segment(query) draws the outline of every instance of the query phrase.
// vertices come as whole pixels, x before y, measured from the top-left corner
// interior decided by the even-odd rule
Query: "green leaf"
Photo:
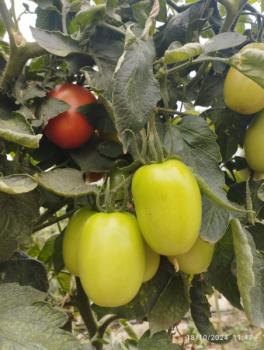
[[[219,147],[216,141],[216,136],[210,129],[206,121],[199,117],[188,116],[183,118],[181,122],[175,125],[167,124],[167,129],[165,132],[164,141],[164,146],[167,152],[173,157],[173,155],[180,156],[185,163],[192,168],[202,192],[211,200],[217,204],[229,210],[245,212],[245,210],[238,208],[228,201],[224,188],[224,173],[220,170],[219,165],[221,158]]]
[[[92,6],[88,5],[83,6],[83,7],[80,12],[78,12],[70,24],[70,29],[72,33],[78,30],[84,30],[84,28],[98,21],[102,20],[105,16],[106,12],[106,8],[105,4],[101,4],[103,5]]]
[[[221,33],[214,36],[210,39],[203,45],[204,49],[204,53],[206,54],[222,50],[224,50],[238,46],[239,46],[247,40],[247,37],[236,32],[224,32],[226,33]]]
[[[179,63],[185,61],[190,60],[195,57],[201,55],[203,52],[203,48],[201,44],[199,43],[188,43],[183,46],[173,49],[169,49],[165,51],[164,59],[164,63],[166,64],[170,64]]]
[[[257,249],[263,251],[264,251],[264,239],[263,241],[264,224],[262,223],[257,223],[253,226],[251,226],[246,229],[252,234],[252,235]]]
[[[248,318],[253,325],[263,328],[264,326],[264,296],[263,292],[264,284],[264,256],[257,250],[253,239],[246,229],[243,227],[238,219],[232,219],[231,224],[233,237],[235,250],[237,275],[238,285],[240,292],[244,309]]]
[[[153,113],[157,103],[160,98],[159,86],[157,81],[154,77],[153,70],[153,62],[155,58],[155,50],[152,40],[144,41],[137,38],[131,34],[131,43],[126,45],[124,54],[120,59],[114,77],[113,102],[113,106],[115,114],[115,121],[116,127],[120,135],[129,129],[135,132],[137,132],[143,128],[150,117]]]
[[[212,262],[209,268],[208,273],[209,280],[216,289],[225,296],[225,297],[235,308],[242,309],[240,302],[240,295],[237,283],[237,279],[232,270],[233,270],[234,256],[235,256],[234,249],[232,234],[230,227],[229,227],[224,236],[216,245],[214,254]]]
[[[44,300],[46,294],[29,287],[24,287],[14,284],[0,284],[0,347],[3,349],[15,349],[20,350],[29,349],[61,350],[62,348],[65,350],[84,350],[84,348],[71,334],[59,329],[67,322],[67,316],[61,312],[53,310],[50,306],[43,303],[32,304]]]
[[[185,287],[181,276],[175,276],[170,279],[155,303],[148,315],[148,320],[150,324],[150,329],[152,334],[168,329],[183,318],[189,309],[189,303],[188,299],[185,294]]]
[[[257,43],[259,44],[258,48],[254,47],[255,48],[248,48],[243,51],[243,50],[236,54],[231,57],[229,61],[229,64],[254,81],[258,84],[264,89],[263,65],[264,67],[264,43]]]
[[[15,259],[10,260],[6,262],[0,263],[0,272],[3,273],[2,277],[2,281],[6,283],[18,283],[23,286],[24,285],[33,287],[44,292],[47,292],[49,286],[47,276],[47,271],[42,263],[34,259],[28,258],[27,256],[23,255],[16,254]]]
[[[5,110],[4,108],[0,108],[0,137],[7,141],[13,142],[26,147],[31,148],[38,148],[40,139],[41,139],[42,135],[34,135],[31,127],[26,120],[22,115],[18,113],[14,113],[10,114],[10,111]]]
[[[190,290],[191,302],[191,314],[194,322],[201,335],[209,341],[218,344],[224,344],[228,342],[232,339],[232,336],[228,336],[223,334],[218,334],[210,320],[211,315],[210,308],[206,295],[208,291],[207,287],[198,277],[193,279],[192,286]]]
[[[96,145],[93,145],[89,143],[89,144],[85,145],[77,150],[72,152],[71,153],[71,157],[80,168],[82,172],[101,172],[108,171],[113,168],[115,164],[114,164],[113,160],[106,157],[100,153],[100,144]],[[120,151],[120,148],[118,147],[117,151]]]
[[[30,176],[26,174],[22,174],[20,175],[0,176],[0,192],[3,192],[9,194],[21,194],[33,191],[38,185],[36,181]]]
[[[34,221],[39,215],[38,193],[33,192],[15,196],[0,193],[0,212],[5,214],[0,216],[0,261],[6,260],[12,256],[18,245],[27,239],[32,233]]]
[[[31,27],[32,34],[37,43],[48,52],[57,56],[62,57],[66,57],[71,54],[76,53],[80,53],[81,49],[78,44],[78,42],[73,39],[68,35],[66,35],[60,32],[54,31],[50,31],[38,28]]]
[[[155,334],[151,337],[149,331],[143,335],[139,341],[138,346],[138,350],[181,350],[182,348],[181,346],[174,344],[173,345],[169,336],[166,332],[162,332]]]
[[[226,232],[229,222],[230,215],[228,211],[214,203],[205,196],[203,196],[203,207],[202,226],[200,232],[200,236],[205,240],[214,243],[220,240]]]
[[[43,101],[40,107],[38,118],[39,117],[45,127],[49,120],[68,110],[70,105],[61,100],[59,100],[55,98],[49,97]]]
[[[51,268],[53,265],[56,272],[60,271],[64,267],[64,263],[62,253],[62,248],[63,234],[55,234],[48,238],[45,243],[38,256],[38,259],[43,262]]]
[[[45,172],[41,173],[35,178],[39,181],[39,185],[43,187],[49,191],[61,196],[66,197],[77,197],[97,192],[96,191],[96,187],[91,185],[84,182],[81,171],[71,168],[58,169],[60,168]]]

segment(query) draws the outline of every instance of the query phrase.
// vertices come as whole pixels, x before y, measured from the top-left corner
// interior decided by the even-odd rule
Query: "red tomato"
[[[79,147],[87,141],[91,136],[93,132],[93,126],[88,121],[86,117],[76,111],[80,106],[90,104],[96,103],[97,101],[93,94],[88,90],[81,86],[68,83],[60,85],[50,92],[49,96],[59,99],[69,104],[70,106],[68,110],[49,120],[48,124],[44,129],[44,133],[49,140],[63,149],[71,149]]]

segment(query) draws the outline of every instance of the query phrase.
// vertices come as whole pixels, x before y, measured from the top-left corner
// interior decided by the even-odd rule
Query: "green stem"
[[[217,327],[218,335],[220,335],[220,337],[223,333],[222,325],[221,314],[219,303],[218,297],[218,293],[215,289],[214,292],[214,298],[216,310],[217,320]],[[222,343],[221,346],[221,350],[225,350],[225,347]]]
[[[98,337],[99,339],[103,339],[105,333],[107,329],[112,323],[120,318],[121,317],[116,315],[112,315],[110,316],[104,321],[103,322],[99,327],[98,330]]]
[[[74,212],[76,210],[72,210],[70,211],[64,215],[57,217],[56,217],[52,219],[47,222],[40,225],[35,226],[34,228],[34,232],[40,231],[41,230],[45,228],[53,225],[65,219],[70,217]]]
[[[249,185],[249,181],[247,181],[246,184],[246,207],[248,211],[247,217],[250,225],[255,225],[255,216],[256,216],[254,211],[253,210],[253,205],[252,201],[250,188]]]
[[[172,109],[160,107],[158,107],[157,106],[156,111],[159,113],[174,114],[182,116],[189,116],[192,114],[184,112]]]
[[[87,329],[89,333],[90,338],[92,338],[96,335],[97,331],[98,328],[97,323],[92,310],[91,309],[89,298],[87,296],[84,291],[79,277],[76,277],[76,285],[77,289],[76,294],[76,303],[81,316]],[[99,348],[96,349],[99,350]]]
[[[200,57],[194,60],[186,62],[182,64],[167,70],[167,74],[172,74],[181,70],[184,69],[188,68],[194,65],[203,63],[204,62],[218,62],[226,64],[230,63],[228,58],[214,57],[210,56],[206,56],[204,57]]]
[[[226,17],[223,25],[221,29],[221,33],[229,31],[236,22],[240,14],[240,13],[244,6],[246,2],[246,0],[218,0],[218,2],[222,4],[225,7],[226,11]]]

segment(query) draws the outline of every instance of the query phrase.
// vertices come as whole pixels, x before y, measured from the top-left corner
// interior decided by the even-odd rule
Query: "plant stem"
[[[82,287],[79,277],[76,277],[76,285],[77,289],[76,298],[76,303],[79,311],[87,329],[89,333],[90,338],[92,338],[96,335],[98,327],[93,313],[90,306],[90,302]]]
[[[210,56],[206,56],[204,57],[200,57],[194,60],[186,62],[182,64],[167,70],[167,74],[172,74],[181,70],[184,69],[191,67],[193,65],[199,64],[205,62],[218,62],[226,64],[230,63],[228,58],[214,57]]]
[[[217,330],[219,335],[221,336],[223,333],[222,325],[221,314],[220,308],[219,306],[218,293],[215,289],[214,291],[214,298],[216,310],[217,320],[218,318],[217,325]],[[221,350],[225,350],[225,347],[222,343],[221,346]]]
[[[64,215],[57,217],[56,217],[52,219],[47,222],[37,226],[35,226],[34,231],[35,232],[39,231],[43,229],[59,222],[69,217],[73,214],[75,210],[72,210],[70,211]]]
[[[112,315],[110,316],[99,326],[98,331],[98,338],[101,339],[103,338],[105,333],[107,329],[111,324],[112,323],[120,318],[121,317],[116,315]]]

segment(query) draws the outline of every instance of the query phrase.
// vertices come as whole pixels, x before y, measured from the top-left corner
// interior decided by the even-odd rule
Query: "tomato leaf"
[[[15,112],[11,113],[7,110],[3,108],[0,108],[0,137],[7,141],[13,142],[20,145],[30,148],[38,148],[40,139],[41,139],[42,135],[34,135],[33,131],[30,125],[26,120],[21,114]]]
[[[73,350],[71,349],[82,350],[86,349],[70,334],[60,329],[67,321],[67,316],[63,313],[56,311],[46,304],[42,303],[34,304],[34,303],[42,301],[46,298],[46,294],[30,287],[23,287],[13,283],[11,284],[0,284],[0,336],[2,348],[14,348],[21,350],[26,348],[52,350],[59,350],[63,347],[66,350]]]
[[[48,52],[57,56],[62,57],[66,57],[74,53],[79,53],[82,51],[78,44],[78,42],[73,39],[69,36],[57,31],[50,31],[38,28],[31,27],[32,34],[37,43]]]
[[[44,292],[47,292],[49,286],[47,276],[47,272],[43,264],[37,260],[29,258],[25,255],[20,254],[16,253],[14,259],[1,263],[0,264],[0,270],[3,274],[2,277],[2,281],[6,283],[18,283],[23,286],[23,285],[30,286]]]
[[[36,192],[30,192],[32,193],[23,194],[15,196],[2,193],[0,193],[0,212],[5,214],[0,216],[0,261],[6,260],[12,256],[18,245],[27,239],[32,233],[34,220],[38,217],[39,213],[38,200],[39,198]]]
[[[216,244],[215,250],[212,262],[209,268],[208,272],[209,280],[216,289],[225,296],[226,299],[235,307],[239,309],[243,309],[240,303],[240,295],[237,283],[237,278],[233,273],[234,255],[235,257],[232,235],[230,227],[229,227],[222,239]]]
[[[37,175],[36,178],[39,183],[39,185],[52,192],[58,195],[65,197],[76,197],[85,195],[96,192],[96,187],[91,185],[84,182],[82,175],[82,173],[75,169],[71,168],[65,168],[61,169],[57,169],[47,172],[43,172]]]
[[[238,46],[242,44],[247,40],[246,36],[236,32],[225,32],[214,36],[210,39],[204,44],[204,52],[205,54],[214,52],[222,50],[224,50]]]
[[[12,175],[0,177],[0,191],[9,194],[21,194],[33,191],[37,186],[38,185],[36,181],[30,176],[26,174],[23,174],[19,175]]]
[[[264,62],[264,43],[257,48],[249,48],[232,56],[229,61],[230,65],[231,65],[249,78],[253,80],[263,88],[264,88],[263,68]]]
[[[243,227],[238,219],[233,219],[231,223],[236,259],[236,265],[238,285],[240,292],[245,312],[252,324],[258,327],[264,327],[264,296],[263,292],[264,284],[263,278],[264,268],[264,257],[256,248],[254,241],[252,237],[247,230]]]
[[[207,287],[198,277],[193,279],[192,286],[190,290],[191,302],[191,314],[194,322],[197,328],[203,337],[205,337],[209,341],[218,344],[224,344],[230,342],[233,336],[229,336],[222,334],[218,334],[210,320],[211,313],[210,312],[210,306],[207,299],[206,295],[208,292]]]
[[[49,120],[68,110],[70,106],[65,102],[52,97],[49,97],[42,102],[38,115],[38,116],[44,127],[48,122]]]
[[[203,207],[202,226],[200,232],[201,237],[209,242],[214,243],[218,241],[222,238],[226,231],[229,223],[230,215],[228,211],[221,207],[220,207],[205,196],[203,196]]]
[[[159,296],[155,304],[152,308],[148,315],[148,320],[150,324],[150,330],[152,334],[169,328],[182,319],[185,315],[189,309],[189,301],[185,294],[185,287],[181,276],[175,276],[170,279],[165,287]]]
[[[174,154],[181,157],[186,164],[191,167],[194,172],[201,190],[211,200],[220,206],[229,210],[234,211],[245,212],[245,210],[238,208],[226,199],[226,194],[224,190],[224,175],[218,166],[221,160],[221,156],[218,144],[216,142],[216,136],[210,129],[206,121],[199,117],[194,117],[188,116],[183,118],[179,124],[175,125],[168,124],[164,137],[164,144],[165,148],[170,155]]]
[[[176,344],[172,344],[169,335],[165,332],[163,332],[157,333],[152,336],[150,336],[150,332],[148,330],[140,339],[138,345],[138,349],[141,350],[180,350],[183,348],[182,347]]]
[[[155,52],[154,45],[152,40],[145,41],[136,38],[132,32],[127,32],[127,43],[123,54],[118,63],[114,77],[113,98],[113,107],[115,114],[115,123],[119,134],[124,136],[124,132],[129,129],[136,133],[143,128],[150,117],[153,113],[160,96],[159,85],[153,74],[153,63],[155,56]]]

